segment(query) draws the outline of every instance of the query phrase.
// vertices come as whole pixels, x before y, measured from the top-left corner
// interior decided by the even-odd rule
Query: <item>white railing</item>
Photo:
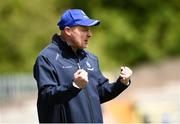
[[[25,95],[31,94],[37,91],[36,84],[36,83],[32,75],[30,74],[11,74],[7,75],[0,75],[0,102],[8,99],[17,97]]]

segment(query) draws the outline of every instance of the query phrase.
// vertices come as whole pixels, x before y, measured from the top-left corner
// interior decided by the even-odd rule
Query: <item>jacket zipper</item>
[[[90,110],[90,114],[92,122],[93,123],[95,123],[94,119],[92,106],[90,98],[88,93],[86,89],[82,90],[84,91],[84,93],[88,100],[88,106]]]
[[[64,105],[60,105],[60,106],[62,110],[61,111],[63,123],[66,123],[67,121],[65,111]]]
[[[91,117],[92,123],[95,123],[93,114],[93,110],[91,102],[91,100],[88,93],[86,89],[83,89],[83,91],[88,100],[88,107],[90,111],[90,115]],[[78,61],[77,62],[78,69],[81,69],[80,62],[80,60],[77,54],[76,56]]]

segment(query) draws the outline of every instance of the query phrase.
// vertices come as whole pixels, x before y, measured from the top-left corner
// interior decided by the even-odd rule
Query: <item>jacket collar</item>
[[[78,49],[76,52],[76,53],[72,50],[71,46],[69,46],[66,42],[62,40],[60,35],[56,34],[54,34],[52,38],[52,43],[53,43],[59,46],[59,49],[63,52],[67,52],[65,53],[72,57],[74,56],[79,58],[83,58],[86,57],[86,53],[87,54],[85,50],[81,49]]]

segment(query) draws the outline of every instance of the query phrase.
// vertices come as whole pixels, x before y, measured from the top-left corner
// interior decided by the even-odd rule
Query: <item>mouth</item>
[[[85,44],[88,44],[88,40],[84,40]]]

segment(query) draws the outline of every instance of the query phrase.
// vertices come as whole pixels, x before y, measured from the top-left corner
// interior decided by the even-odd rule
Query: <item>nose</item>
[[[88,37],[92,37],[92,34],[90,30],[88,30]]]

